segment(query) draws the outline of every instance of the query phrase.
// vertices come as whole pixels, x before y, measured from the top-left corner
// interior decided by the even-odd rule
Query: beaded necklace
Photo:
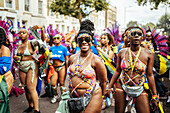
[[[134,62],[132,62],[132,60],[131,49],[129,47],[129,54],[130,60],[131,70],[132,68],[131,74],[132,76],[133,71],[139,56],[141,49],[141,47],[140,47],[138,52],[134,60]]]
[[[89,53],[87,57],[86,55],[86,57],[81,63],[80,60],[80,53],[77,61],[77,64],[75,66],[75,74],[79,76],[80,72],[80,68],[82,68],[82,66],[86,59],[89,57],[90,53]]]

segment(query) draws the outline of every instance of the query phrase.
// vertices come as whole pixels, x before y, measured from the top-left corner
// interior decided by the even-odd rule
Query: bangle
[[[154,100],[158,103],[159,103],[159,96],[157,95],[153,95],[152,98]]]
[[[41,30],[43,31],[44,29],[42,26]]]
[[[102,97],[103,98],[105,98],[104,94]]]
[[[152,98],[159,98],[159,96],[157,95],[153,95]]]

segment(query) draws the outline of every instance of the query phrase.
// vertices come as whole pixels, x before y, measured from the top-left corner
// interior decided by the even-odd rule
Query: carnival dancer
[[[59,80],[61,92],[64,92],[66,90],[65,87],[65,83],[66,73],[68,65],[68,61],[69,55],[68,49],[65,46],[61,45],[62,36],[60,34],[56,34],[53,38],[54,39],[54,43],[55,45],[49,48],[51,49],[48,49],[52,52],[52,56],[51,61],[52,59],[52,65],[54,69],[54,72],[52,76],[51,77],[51,81],[52,79],[51,83],[52,87],[55,91],[56,95],[54,95],[53,99],[52,97],[51,103],[56,103],[59,98],[59,96],[57,92],[57,80]],[[48,77],[49,79],[49,76]]]
[[[13,78],[12,74],[10,70],[11,70],[11,57],[9,48],[7,46],[7,37],[6,32],[4,28],[0,27],[0,113],[10,113],[9,103],[9,99],[8,95],[10,94],[10,91],[13,85]]]
[[[36,47],[36,44],[35,44],[37,40],[28,40],[29,35],[27,30],[25,29],[21,29],[18,34],[18,35],[21,40],[21,42],[16,50],[16,55],[15,53],[14,59],[17,63],[19,67],[19,74],[21,82],[23,85],[26,93],[26,97],[29,104],[29,107],[22,113],[25,113],[30,112],[34,110],[34,113],[40,113],[40,111],[38,105],[38,95],[36,91],[37,82],[38,78],[38,67],[37,60],[38,58],[33,57],[36,53],[34,51]],[[40,28],[42,32],[44,32],[43,27],[37,26],[35,26]],[[41,40],[42,39],[43,42],[45,40],[45,36],[44,38],[42,34]]]
[[[81,23],[79,32],[76,39],[76,42],[78,42],[80,48],[80,52],[70,57],[69,62],[68,74],[70,78],[70,82],[69,86],[71,99],[70,99],[68,104],[69,104],[70,111],[71,113],[75,113],[83,111],[85,113],[97,113],[101,112],[102,102],[102,97],[104,98],[106,88],[107,74],[106,69],[104,65],[99,57],[93,53],[92,53],[90,48],[91,46],[91,42],[93,38],[92,27],[94,27],[94,24],[89,20],[85,20]],[[78,104],[79,99],[81,99],[82,103]],[[96,81],[96,77],[97,78],[99,82]],[[100,87],[99,85],[100,82]],[[76,105],[78,106],[73,106]]]
[[[111,80],[109,87],[109,89],[112,88],[117,79],[120,78],[120,82],[117,85],[115,97],[115,109],[116,113],[121,113],[125,112],[126,102],[126,96],[128,96],[132,103],[132,105],[135,105],[136,111],[140,113],[149,113],[150,111],[148,96],[148,95],[145,91],[143,86],[146,80],[145,76],[145,72],[146,74],[149,86],[151,90],[153,95],[152,98],[151,103],[154,110],[158,109],[159,101],[159,96],[157,95],[155,83],[154,81],[153,70],[154,56],[152,52],[140,46],[143,36],[144,38],[144,33],[142,29],[138,27],[131,27],[129,30],[128,37],[130,40],[130,46],[129,48],[125,48],[120,51],[118,55],[118,59],[117,66],[116,70]]]

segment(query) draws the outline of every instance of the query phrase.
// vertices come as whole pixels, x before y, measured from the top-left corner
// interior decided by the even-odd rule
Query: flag
[[[116,63],[114,62],[106,56],[101,52],[98,52],[102,59],[103,59],[104,63],[106,66],[109,72],[113,75],[116,70]]]
[[[169,73],[168,75],[169,72],[170,66],[170,61],[161,55],[160,54],[156,54],[155,52],[154,57],[154,67],[159,74],[159,77],[164,77],[164,76],[168,77]]]

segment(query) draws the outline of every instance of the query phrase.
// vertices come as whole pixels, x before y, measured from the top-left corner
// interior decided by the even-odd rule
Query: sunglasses
[[[153,35],[146,35],[146,37],[151,37]]]
[[[84,38],[78,38],[78,42],[81,43],[84,41],[86,41],[88,44],[91,40],[90,37],[86,37]]]
[[[139,36],[142,36],[142,33],[140,32],[134,31],[136,32],[131,32],[131,34],[129,34],[133,37],[137,35],[136,34]]]
[[[58,40],[62,38],[60,37],[53,37],[53,39],[58,39]]]
[[[26,34],[26,32],[20,32],[17,34]]]

